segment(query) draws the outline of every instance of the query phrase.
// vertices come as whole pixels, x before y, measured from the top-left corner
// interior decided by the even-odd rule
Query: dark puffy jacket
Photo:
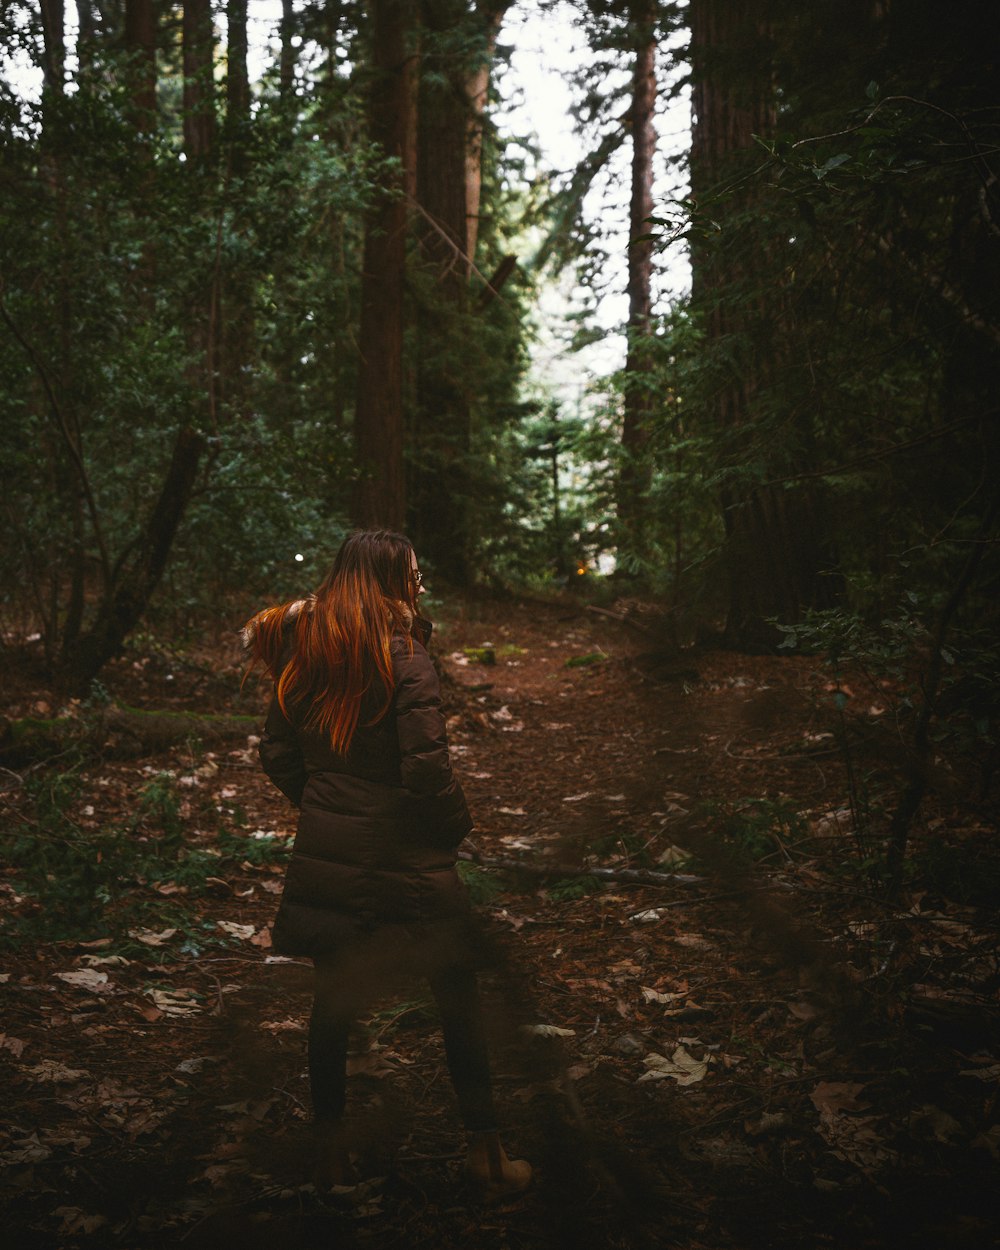
[[[274,698],[259,748],[261,763],[272,781],[300,808],[298,827],[273,936],[274,949],[285,955],[327,955],[385,925],[423,926],[466,916],[468,899],[455,870],[456,848],[473,827],[465,797],[451,770],[437,674],[420,639],[393,638],[391,652],[395,688],[388,713],[373,725],[367,725],[384,702],[384,687],[367,694],[348,754],[335,754],[326,735],[303,729],[285,716]]]

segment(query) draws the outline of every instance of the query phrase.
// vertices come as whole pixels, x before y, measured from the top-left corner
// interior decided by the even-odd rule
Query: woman
[[[300,810],[297,834],[273,934],[274,949],[283,954],[311,956],[315,966],[315,993],[308,1040],[310,1084],[320,1145],[319,1183],[344,1184],[348,1162],[340,1127],[346,1103],[346,1068],[349,1028],[367,999],[389,972],[418,971],[427,977],[440,1012],[448,1066],[469,1140],[465,1174],[491,1197],[517,1192],[530,1184],[531,1165],[507,1157],[499,1141],[476,977],[470,958],[467,896],[455,869],[456,848],[473,826],[462,790],[451,770],[437,676],[425,649],[431,626],[416,614],[423,581],[410,540],[389,531],[361,531],[346,538],[326,579],[311,598],[270,608],[253,617],[243,633],[251,663],[265,666],[276,685],[258,753],[267,775]]]

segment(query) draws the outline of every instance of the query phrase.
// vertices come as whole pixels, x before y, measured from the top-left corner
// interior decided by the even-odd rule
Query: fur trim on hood
[[[239,630],[243,649],[246,653],[251,650],[257,633],[257,623],[262,613],[257,613]],[[286,626],[297,618],[303,610],[311,607],[315,600],[315,596],[311,595],[305,598],[294,601],[289,607],[285,620]]]

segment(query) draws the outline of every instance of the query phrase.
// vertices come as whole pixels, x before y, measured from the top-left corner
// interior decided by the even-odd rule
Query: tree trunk
[[[632,159],[628,269],[629,320],[622,439],[624,459],[619,485],[618,508],[622,546],[640,558],[646,551],[648,498],[651,474],[645,455],[650,433],[650,418],[653,407],[652,378],[653,363],[649,347],[652,306],[652,242],[641,238],[649,233],[653,206],[653,166],[656,144],[655,118],[656,90],[656,8],[652,0],[632,0],[629,17],[631,37],[635,51],[631,113]]]
[[[151,133],[155,125],[157,76],[156,57],[156,19],[153,0],[125,0],[125,44],[129,57],[131,119],[137,134]]]
[[[182,29],[184,85],[183,90],[183,122],[184,150],[188,161],[202,162],[212,151],[215,135],[214,82],[214,39],[211,0],[184,0]]]
[[[295,20],[293,0],[282,0],[282,15],[279,28],[280,44],[279,73],[279,89],[281,102],[287,103],[292,99],[294,91],[295,49],[292,40],[295,30]]]
[[[471,582],[469,505],[474,487],[468,475],[471,452],[471,398],[463,361],[456,355],[456,346],[473,327],[462,323],[468,315],[469,285],[479,233],[483,121],[492,55],[507,2],[482,3],[472,7],[464,0],[423,0],[421,10],[425,34],[424,73],[420,91],[416,194],[420,212],[417,224],[421,253],[432,279],[431,291],[420,313],[415,412],[411,427],[409,477],[410,531],[436,572],[456,586]]]
[[[250,121],[250,90],[247,64],[248,48],[247,21],[247,0],[227,0],[227,62],[226,93],[227,113],[226,118],[230,141],[234,143],[234,155],[239,152],[239,144],[235,142],[237,137]]]
[[[414,16],[412,0],[373,0],[373,80],[369,104],[370,135],[386,155],[399,158],[402,167],[382,185],[366,219],[361,298],[360,355],[355,422],[357,473],[352,510],[356,524],[401,529],[404,523],[405,507],[402,416],[403,390],[403,306],[405,294],[407,211],[404,189],[412,153],[415,118],[416,55],[414,49]]]
[[[63,675],[69,690],[78,693],[85,692],[91,680],[120,649],[125,638],[139,622],[164,571],[178,526],[186,510],[197,474],[205,444],[202,436],[188,426],[178,432],[169,466],[157,501],[139,535],[129,559],[115,570],[114,581],[103,599],[93,626],[77,639],[63,656]]]
[[[80,76],[85,78],[92,68],[96,31],[95,15],[91,0],[76,0],[76,8],[78,20],[77,53]]]
[[[43,61],[42,65],[45,89],[62,96],[64,89],[65,55],[65,17],[63,0],[40,0],[40,11],[43,33]]]
[[[696,232],[692,244],[692,298],[705,333],[705,353],[726,360],[706,402],[710,425],[723,437],[752,423],[758,396],[774,381],[780,363],[781,293],[766,287],[768,241],[754,212],[756,185],[746,174],[746,162],[754,157],[754,136],[772,136],[776,126],[776,93],[771,70],[770,7],[734,5],[727,0],[694,0],[690,3],[693,125],[691,160],[692,196],[700,209],[723,223],[722,231]],[[829,575],[832,559],[827,534],[825,496],[818,485],[788,488],[728,486],[721,491],[729,601],[725,636],[732,646],[773,646],[780,637],[766,618],[795,621],[806,608],[826,606],[836,597],[838,579]],[[732,184],[719,196],[727,178]]]

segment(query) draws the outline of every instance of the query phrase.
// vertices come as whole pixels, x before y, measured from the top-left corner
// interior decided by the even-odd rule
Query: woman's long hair
[[[411,570],[412,543],[401,534],[383,530],[353,532],[344,541],[325,580],[309,600],[287,603],[258,612],[243,631],[252,668],[259,663],[268,669],[275,681],[278,701],[286,716],[291,716],[291,708],[304,709],[303,727],[328,733],[334,751],[346,754],[359,722],[362,701],[377,677],[385,692],[384,702],[369,723],[376,723],[389,709],[394,689],[390,649],[393,633],[409,633],[416,610],[417,589]]]

